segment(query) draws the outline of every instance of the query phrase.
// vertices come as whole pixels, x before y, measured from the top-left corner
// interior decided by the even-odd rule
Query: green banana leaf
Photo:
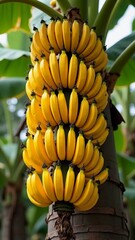
[[[125,145],[125,141],[122,131],[121,127],[120,125],[116,131],[114,131],[114,138],[116,150],[118,152],[122,152],[124,149]]]
[[[135,30],[134,32],[119,41],[107,50],[108,58],[109,58],[109,62],[107,68],[109,69],[113,63],[118,57],[125,49],[129,44],[135,40]],[[134,82],[135,63],[135,54],[134,52],[131,58],[126,64],[121,72],[121,74],[116,83],[117,86],[121,86],[131,84],[133,82]]]
[[[130,4],[133,4],[131,5],[135,6],[135,0],[129,0]]]
[[[14,97],[18,97],[18,96],[23,94],[25,90],[25,83],[26,83],[24,78],[2,78],[4,79],[0,79],[0,100],[7,99]]]
[[[23,51],[29,51],[29,47],[31,43],[30,40],[30,34],[28,34],[22,31],[23,30],[19,30],[17,31],[12,31],[7,34],[8,47],[11,49],[15,49]]]
[[[23,31],[31,32],[30,31],[29,24],[29,20],[31,16],[31,6],[27,5],[28,4],[16,3],[7,3],[5,4],[1,4],[0,7],[0,15],[2,23],[0,26],[0,34],[8,32],[10,30],[19,29],[23,29]]]

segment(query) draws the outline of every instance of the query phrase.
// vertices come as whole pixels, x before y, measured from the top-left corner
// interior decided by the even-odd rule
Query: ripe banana
[[[46,85],[50,87],[49,88],[56,90],[57,89],[57,85],[55,83],[51,74],[51,73],[48,61],[47,61],[46,57],[42,57],[41,61],[40,62],[40,69],[42,76],[43,77],[45,82],[45,87]]]
[[[35,134],[38,123],[35,118],[31,110],[31,105],[29,105],[31,104],[27,105],[26,116],[26,124],[28,128],[30,133],[34,135]]]
[[[75,83],[77,78],[78,66],[78,59],[76,55],[77,54],[72,53],[72,55],[70,59],[69,65],[68,78],[68,88],[71,89],[74,87],[75,87]]]
[[[49,40],[48,41],[47,30],[47,25],[44,20],[41,20],[41,25],[39,30],[39,34],[40,40],[44,48],[45,49],[46,49],[47,54],[46,55],[47,60],[49,56],[49,50],[51,46]]]
[[[87,166],[92,160],[94,150],[94,146],[93,143],[91,139],[89,139],[86,144],[84,155],[84,156],[81,162],[78,166],[79,168]]]
[[[62,23],[60,19],[57,19],[55,23],[55,36],[57,44],[60,50],[62,50],[64,47],[63,37],[62,32]]]
[[[64,49],[67,51],[65,52],[69,52],[71,47],[71,38],[70,27],[70,23],[66,17],[66,15],[63,19],[62,26],[62,32],[64,44]]]
[[[62,86],[60,78],[59,65],[58,60],[56,56],[56,52],[55,54],[54,50],[52,50],[50,51],[49,60],[49,64],[52,76],[55,83],[57,87],[58,87]]]
[[[94,168],[87,172],[85,172],[85,176],[87,177],[91,177],[89,178],[96,176],[102,169],[104,165],[104,159],[102,154],[100,151],[100,154],[98,162]]]
[[[96,96],[100,90],[102,85],[102,78],[101,73],[97,73],[97,75],[96,75],[94,83],[92,87],[88,93],[86,94],[88,98],[88,99],[92,99],[96,97]]]
[[[71,161],[74,155],[75,150],[76,146],[76,134],[74,129],[74,125],[70,125],[70,128],[67,135],[67,140],[66,155],[66,160]]]
[[[39,174],[42,173],[42,165],[36,162],[37,161],[34,161],[38,159],[35,159],[35,155],[33,158],[31,158],[29,153],[31,152],[25,147],[24,146],[22,154],[23,160],[25,164],[28,168],[34,168]]]
[[[65,95],[62,89],[59,89],[58,92],[58,102],[60,114],[61,118],[63,122],[63,123],[67,124],[68,122],[68,109],[66,100]]]
[[[48,205],[48,203],[43,202],[38,199],[36,195],[36,198],[33,192],[33,190],[31,184],[31,179],[32,173],[29,173],[28,177],[26,181],[26,187],[27,195],[30,201],[35,205],[39,207],[47,207]]]
[[[44,89],[44,91],[41,98],[41,109],[44,117],[49,124],[50,122],[50,125],[54,127],[54,126],[58,125],[57,124],[52,114],[51,108],[50,105],[50,96],[48,91],[46,90],[48,89]]]
[[[71,203],[73,203],[77,201],[81,196],[85,185],[85,176],[83,168],[82,170],[81,168],[76,177],[76,179],[74,185],[74,187],[71,199],[70,200]]]
[[[82,53],[85,48],[86,48],[90,38],[90,29],[87,23],[83,23],[82,31],[81,38],[78,45],[77,50],[76,50],[78,54]]]
[[[61,82],[63,88],[67,88],[68,84],[68,57],[65,50],[62,50],[62,51],[59,57],[59,70]]]
[[[93,67],[93,65],[90,65],[87,71],[87,77],[86,82],[82,90],[80,91],[80,95],[85,95],[90,91],[93,86],[95,79],[95,71]]]
[[[95,66],[95,72],[103,71],[105,68],[108,62],[108,56],[106,53],[103,60],[99,65]]]
[[[32,41],[36,50],[40,56],[41,56],[43,52],[46,56],[47,52],[45,48],[44,48],[41,42],[38,29],[35,27],[33,28],[34,32],[32,39]]]
[[[44,141],[44,137],[42,132],[41,131],[41,127],[39,126],[38,125],[37,130],[34,136],[34,144],[36,152],[39,157],[42,161],[43,164],[44,162],[47,166],[51,166],[52,162],[53,161],[49,158],[45,149]],[[33,151],[32,154],[34,154]]]
[[[99,112],[103,112],[106,107],[108,103],[108,99],[109,95],[106,91],[106,93],[104,97],[101,101],[97,103],[98,112],[101,113]]]
[[[41,97],[43,92],[43,89],[42,89],[44,85],[44,83],[41,85],[39,84],[37,79],[35,79],[34,72],[34,67],[31,67],[30,72],[29,70],[28,76],[30,83],[31,86],[34,91],[37,95]]]
[[[41,73],[40,66],[40,62],[37,60],[34,66],[33,72],[35,81],[37,81],[37,83],[40,87],[42,91],[43,94],[43,90],[45,86],[48,90],[50,89],[47,83],[43,77]]]
[[[35,59],[38,59],[40,62],[41,58],[41,52],[39,53],[35,47],[34,42],[33,44],[33,40],[30,46],[30,55],[31,61],[34,66],[35,62]]]
[[[85,123],[81,128],[81,129],[83,132],[88,131],[91,129],[92,129],[96,122],[98,114],[98,111],[97,106],[95,102],[94,102],[90,105],[89,109],[89,113],[87,119]]]
[[[56,138],[56,146],[58,158],[61,160],[65,160],[66,154],[66,141],[65,132],[63,126],[64,125],[60,123],[57,131]]]
[[[102,170],[99,174],[94,177],[94,181],[96,182],[100,182],[98,183],[102,184],[108,179],[109,175],[109,168],[104,168],[106,169]]]
[[[44,138],[45,144],[45,149],[49,158],[52,160],[50,161],[54,161],[53,162],[58,160],[58,158],[56,150],[56,146],[55,144],[53,131],[51,127],[52,126],[48,126],[46,131],[45,134]]]
[[[79,64],[78,74],[76,82],[76,85],[75,83],[77,90],[77,92],[80,93],[84,86],[85,86],[87,78],[87,68],[83,60],[81,60]]]
[[[60,52],[60,50],[57,43],[55,33],[55,20],[52,18],[48,25],[47,29],[47,33],[48,37],[51,47],[53,47],[53,48],[56,53],[56,54]]]
[[[75,125],[76,127],[81,128],[85,123],[88,117],[89,113],[89,103],[87,99],[87,97],[83,97],[83,98],[80,105],[80,110],[78,114],[77,121],[76,119]]]
[[[50,205],[52,202],[47,196],[45,192],[40,178],[36,171],[34,170],[32,175],[31,178],[31,186],[33,190],[34,194],[34,195],[38,201],[39,198],[39,202],[40,201],[46,204]]]
[[[89,38],[88,43],[87,45],[81,53],[80,56],[84,58],[92,52],[96,44],[97,38],[97,36],[94,30],[95,29],[91,29],[89,34]]]
[[[80,208],[86,204],[90,199],[93,193],[94,189],[94,184],[92,179],[89,179],[85,186],[83,191],[79,199],[75,202],[74,201],[74,206],[76,207],[80,207]]]
[[[50,106],[52,113],[53,117],[57,123],[58,124],[62,121],[61,117],[60,112],[58,101],[58,99],[56,95],[54,90],[51,90],[50,102]]]
[[[95,99],[96,103],[101,102],[103,98],[104,98],[107,93],[107,87],[106,82],[103,82],[101,86],[100,90],[96,96],[95,95]]]
[[[53,182],[52,177],[50,174],[49,170],[48,169],[45,165],[43,165],[42,180],[43,187],[45,192],[47,196],[52,202],[56,202],[57,200],[55,193],[54,186]]]
[[[76,88],[73,88],[71,94],[70,93],[69,104],[69,122],[70,124],[74,124],[77,118],[78,111],[78,107],[79,103],[78,96]]]
[[[106,57],[106,53],[104,49],[105,48],[103,48],[100,53],[94,60],[94,66],[96,67],[101,64],[102,60],[103,62],[105,57]]]
[[[79,43],[80,37],[80,26],[79,22],[75,19],[72,24],[72,28],[71,43],[71,51],[74,52],[77,48]]]
[[[102,127],[103,125],[106,121],[106,120],[103,113],[101,113],[99,114],[94,126],[89,130],[84,132],[84,136],[87,138],[93,137],[94,140],[95,138],[95,136],[102,131]]]
[[[60,164],[60,162],[58,161],[54,170],[53,181],[54,185],[55,193],[56,196],[59,201],[62,201],[64,197],[64,185],[63,176]]]
[[[75,151],[72,161],[73,164],[76,165],[80,164],[84,156],[85,148],[85,139],[82,132],[80,131],[78,136],[77,138]]]
[[[85,61],[87,62],[91,62],[94,61],[95,58],[99,55],[103,48],[102,42],[100,38],[98,38],[96,42],[96,44],[93,50],[89,55],[85,57]]]
[[[75,177],[74,166],[71,164],[70,163],[68,170],[66,174],[65,184],[64,193],[64,201],[69,201],[69,203],[72,196],[72,194],[74,190]]]
[[[96,204],[99,198],[98,187],[98,185],[96,184],[94,184],[94,189],[93,193],[91,197],[86,204],[82,205],[81,204],[78,208],[77,206],[77,210],[82,211],[87,211],[94,207]]]
[[[34,90],[31,85],[29,79],[26,79],[25,90],[27,97],[28,95],[29,100],[33,99],[32,98],[31,94]]]
[[[85,166],[85,172],[88,172],[92,170],[97,164],[99,160],[100,154],[100,152],[97,146],[94,146],[93,153],[93,154],[88,164],[86,165]]]
[[[92,140],[93,144],[98,144],[96,145],[102,146],[106,140],[109,134],[109,128],[106,128],[102,134],[96,139],[94,139]]]

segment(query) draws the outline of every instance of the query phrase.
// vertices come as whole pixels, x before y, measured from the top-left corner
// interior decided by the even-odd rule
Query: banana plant
[[[95,27],[97,35],[102,36],[102,40],[105,45],[106,39],[109,30],[114,27],[119,19],[124,13],[128,6],[129,1],[125,1],[117,0],[113,1],[109,0],[105,1],[100,11],[99,10],[99,0],[91,1],[87,1],[86,5],[82,0],[71,0],[67,1],[57,0],[57,6],[55,9],[49,6],[49,1],[41,1],[31,0],[27,1],[17,0],[1,0],[0,3],[1,11],[8,6],[10,13],[10,9],[11,3],[15,12],[21,5],[25,10],[27,9],[28,16],[23,23],[23,21],[19,22],[16,11],[14,22],[20,24],[18,28],[24,28],[30,36],[32,29],[26,21],[29,17],[29,10],[34,7],[33,11],[35,16],[35,12],[38,12],[34,22],[34,18],[32,23],[38,27],[37,19],[41,19],[42,18],[49,22],[50,17],[58,18],[62,19],[64,14],[68,14],[69,9],[79,8],[80,12],[79,13],[83,21],[87,20],[90,27]],[[107,163],[110,159],[111,163],[111,167],[113,168],[113,177],[110,178],[110,186],[108,183],[108,186],[101,188],[102,196],[101,201],[99,204],[99,209],[101,209],[101,212],[92,212],[88,213],[93,217],[89,220],[89,224],[93,227],[95,233],[94,236],[96,240],[98,231],[98,237],[105,237],[105,234],[108,230],[108,222],[104,222],[104,226],[102,225],[102,231],[100,231],[100,228],[94,228],[94,223],[92,219],[95,221],[95,215],[98,214],[98,219],[104,212],[109,218],[110,211],[113,216],[117,218],[119,214],[118,208],[122,209],[121,196],[119,200],[120,191],[123,191],[123,185],[119,183],[118,172],[116,165],[116,155],[113,137],[113,132],[111,129],[110,137],[107,142],[102,149],[106,157]],[[135,33],[134,31],[130,36],[121,40],[121,42],[115,45],[111,48],[107,50],[109,58],[109,62],[107,68],[106,74],[106,78],[109,84],[109,89],[110,93],[112,92],[114,87],[116,83],[122,82],[122,84],[127,84],[128,81],[133,82],[133,77],[128,80],[125,76],[125,72],[134,69],[134,61],[135,43],[134,39]],[[2,54],[1,63],[1,75],[8,76],[13,76],[16,72],[16,63],[22,63],[21,70],[17,72],[17,77],[25,77],[28,64],[29,60],[29,51],[27,52],[22,51],[14,49],[11,52],[11,49],[4,49],[7,50],[7,55]],[[117,240],[117,233],[121,239],[128,239],[128,232],[126,228],[126,223],[124,224],[125,228],[113,235],[114,230],[110,226],[110,231],[107,236]],[[119,194],[116,194],[117,198],[117,203],[116,207],[113,203],[114,199],[109,196],[109,203],[106,199],[105,203],[103,202],[106,198],[106,194],[111,195],[110,187],[112,187],[112,191],[114,191],[114,196],[117,191],[116,189],[119,188]],[[3,26],[3,32],[7,31],[8,28],[11,28],[15,25],[10,22],[9,26],[5,25],[5,29]],[[111,123],[110,109],[108,105],[107,113],[108,117],[110,126],[112,126]],[[3,69],[6,65],[8,63],[8,71],[3,71]],[[120,215],[123,223],[125,218],[122,218],[123,211]],[[115,220],[110,216],[110,221],[111,223]],[[73,218],[78,219],[78,215],[75,214]],[[85,214],[84,217],[87,222],[87,214]],[[135,5],[135,1],[133,0],[130,3]],[[80,219],[79,225],[82,224]],[[0,49],[0,53],[2,53],[2,49]],[[12,57],[12,61],[8,61]],[[28,4],[27,8],[25,4]],[[103,224],[101,220],[100,224]],[[21,12],[22,16],[24,14]],[[16,23],[16,27],[18,26]],[[12,53],[16,53],[15,55]],[[51,221],[50,226],[51,228]],[[78,231],[79,234],[79,228]]]

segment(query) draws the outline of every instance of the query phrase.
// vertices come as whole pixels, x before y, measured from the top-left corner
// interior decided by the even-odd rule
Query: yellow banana
[[[80,163],[82,160],[84,156],[85,148],[85,140],[83,135],[82,132],[79,132],[79,134],[77,138],[75,151],[72,161],[73,164],[76,165],[80,164]]]
[[[96,42],[96,44],[93,50],[89,55],[85,57],[85,61],[87,62],[91,62],[94,61],[95,58],[99,55],[103,48],[102,42],[100,38],[98,38]]]
[[[57,43],[55,33],[55,23],[56,23],[54,19],[52,18],[48,25],[47,29],[47,33],[48,37],[51,47],[53,47],[53,48],[56,53],[56,54],[60,52],[60,50]]]
[[[42,165],[44,162],[47,166],[51,166],[52,162],[53,161],[49,158],[45,149],[44,140],[43,133],[41,131],[41,127],[39,126],[38,125],[37,130],[34,136],[34,144],[36,152],[39,157],[42,161]]]
[[[59,65],[58,60],[56,56],[56,52],[55,54],[54,50],[51,50],[49,57],[49,64],[52,76],[55,83],[57,87],[58,87],[62,86],[60,78]]]
[[[70,23],[66,17],[63,18],[62,27],[62,32],[64,44],[64,49],[67,51],[65,52],[69,52],[71,47],[71,36],[70,27]]]
[[[64,201],[69,201],[69,203],[72,196],[73,191],[74,191],[75,175],[74,168],[72,164],[70,164],[68,170],[66,174],[65,184],[64,191]]]
[[[98,114],[98,110],[95,102],[94,102],[90,105],[89,109],[89,113],[87,119],[85,123],[81,128],[81,130],[85,132],[85,131],[89,131],[95,124],[97,119]]]
[[[43,88],[44,84],[43,82],[41,86],[39,83],[37,78],[36,80],[34,74],[34,69],[32,66],[28,74],[28,76],[30,83],[31,86],[34,91],[38,96],[42,96],[43,92]]]
[[[33,28],[34,32],[32,39],[32,41],[36,50],[41,57],[41,54],[44,53],[45,55],[46,51],[43,46],[41,42],[38,29],[35,27]]]
[[[83,158],[81,162],[78,166],[79,168],[87,166],[92,159],[93,154],[94,150],[94,146],[92,141],[93,140],[89,139],[86,144],[85,150]]]
[[[58,156],[57,155],[55,142],[54,138],[54,134],[52,129],[51,126],[48,126],[46,131],[45,134],[44,138],[45,144],[45,149],[49,158],[52,160],[50,161],[54,161],[53,162],[58,160]]]
[[[35,196],[32,189],[31,182],[31,175],[32,175],[30,172],[26,181],[26,187],[27,195],[29,199],[35,206],[42,207],[47,207],[48,205],[49,204],[44,202],[38,201],[40,200],[36,197]]]
[[[90,29],[87,23],[83,23],[82,31],[81,35],[81,39],[80,40],[76,51],[78,52],[76,53],[80,53],[78,54],[82,53],[85,48],[86,48],[90,38]]]
[[[29,152],[30,154],[31,149],[30,151],[25,147],[24,146],[22,154],[23,160],[25,164],[28,168],[32,168],[31,167],[35,169],[38,173],[42,173],[42,165],[36,162],[35,160],[38,160],[34,158],[36,157],[34,155],[33,158],[31,158]]]
[[[61,118],[60,111],[58,101],[58,99],[55,93],[56,92],[52,90],[51,92],[50,101],[50,106],[52,113],[52,114],[54,118],[58,125],[62,120]]]
[[[96,121],[94,126],[89,130],[84,132],[84,136],[87,138],[93,137],[93,140],[95,138],[96,134],[101,132],[102,131],[102,127],[103,125],[106,121],[106,120],[103,113],[100,113],[97,119],[97,121]]]
[[[56,0],[51,0],[50,2],[50,6],[53,8],[55,8],[57,4]]]
[[[101,73],[97,73],[97,75],[96,75],[94,83],[92,87],[88,93],[86,94],[89,100],[90,99],[95,98],[98,93],[99,92],[102,85],[102,78]]]
[[[86,82],[83,88],[80,92],[81,95],[85,95],[90,91],[93,86],[95,79],[95,71],[93,67],[93,65],[90,65],[87,71],[87,77]]]
[[[48,86],[52,89],[56,90],[57,89],[57,85],[55,83],[51,74],[51,73],[48,61],[47,61],[46,57],[42,57],[42,60],[40,62],[40,69],[42,76],[43,77],[45,82],[45,87],[46,85]]]
[[[78,111],[78,107],[79,103],[78,96],[76,88],[73,88],[71,94],[70,93],[69,104],[69,122],[70,124],[74,124],[77,118]]]
[[[66,100],[65,95],[62,89],[59,89],[58,92],[58,101],[59,109],[62,121],[64,122],[62,123],[66,123],[64,124],[68,123],[68,109]]]
[[[72,28],[71,43],[71,51],[74,52],[77,48],[79,43],[80,37],[80,26],[79,22],[75,19],[72,24]]]
[[[62,51],[59,57],[59,68],[61,83],[63,88],[67,88],[68,84],[68,57],[65,50],[62,50]]]
[[[58,158],[61,160],[65,160],[66,154],[66,143],[65,132],[63,126],[64,125],[60,123],[57,131],[56,138],[56,146]]]
[[[74,201],[74,206],[76,207],[80,207],[84,205],[88,202],[92,195],[94,190],[94,184],[92,179],[90,179],[86,184],[82,193],[79,199],[75,202]]]
[[[66,160],[71,161],[74,155],[76,144],[76,134],[74,129],[74,125],[70,125],[70,128],[67,135],[67,143],[66,152],[67,150],[66,155]]]
[[[103,60],[99,65],[95,66],[95,72],[103,71],[105,69],[108,62],[108,56],[106,53]]]
[[[81,100],[80,108],[77,119],[75,123],[75,126],[79,128],[81,128],[85,123],[88,117],[89,113],[89,103],[87,99],[87,97],[83,97],[82,102]]]
[[[104,49],[105,48],[103,48],[100,53],[94,60],[94,65],[95,67],[99,65],[100,63],[101,65],[102,60],[103,62],[106,55],[106,53]]]
[[[37,199],[42,200],[40,201],[46,204],[50,205],[52,202],[47,196],[45,192],[40,178],[36,171],[34,170],[32,175],[31,178],[31,186],[33,190],[34,194]]]
[[[62,50],[64,47],[63,37],[62,32],[62,23],[60,19],[57,19],[55,23],[55,36],[57,44],[60,50]]]
[[[47,196],[52,202],[56,202],[57,200],[55,193],[54,186],[53,182],[52,177],[50,174],[49,170],[48,169],[45,165],[43,165],[42,180],[43,187],[45,192]]]
[[[55,121],[51,111],[50,102],[50,96],[48,91],[46,90],[48,89],[44,89],[44,91],[41,98],[41,109],[44,117],[49,124],[50,122],[50,125],[54,127],[55,126],[57,125],[56,121]]]
[[[78,59],[76,55],[77,54],[72,53],[72,55],[70,59],[69,65],[68,78],[68,88],[71,89],[74,87],[75,87],[75,83],[77,78],[78,66]]]
[[[101,102],[103,98],[104,98],[107,93],[107,87],[106,82],[103,82],[99,92],[98,93],[95,97],[94,100],[95,98],[96,103]]]
[[[74,187],[71,199],[70,200],[71,203],[73,203],[77,201],[81,196],[85,185],[85,176],[83,168],[82,170],[81,168],[76,177],[76,179],[74,185]]]
[[[109,95],[110,94],[106,93],[103,99],[101,99],[103,100],[97,103],[98,112],[100,113],[104,111],[108,103],[108,99]]]
[[[31,61],[34,66],[35,63],[35,59],[38,59],[40,62],[41,58],[41,50],[39,53],[35,47],[34,43],[33,42],[32,40],[30,47],[30,55]]]
[[[41,20],[41,25],[39,30],[39,34],[40,40],[43,46],[46,50],[47,54],[46,55],[47,60],[49,56],[49,50],[51,46],[49,40],[48,41],[47,30],[47,26],[44,20]]]
[[[40,62],[38,61],[37,60],[34,66],[33,72],[35,81],[37,81],[37,82],[40,87],[42,91],[43,94],[43,90],[45,86],[48,90],[49,88],[49,87],[47,83],[46,81],[45,83],[45,80],[42,75],[41,72],[40,66]]]
[[[58,161],[57,163],[54,170],[53,179],[54,186],[55,192],[56,198],[57,196],[58,201],[62,201],[64,197],[64,185],[63,176],[60,164]]]
[[[87,68],[83,60],[81,60],[79,64],[78,74],[76,82],[76,85],[75,83],[77,90],[77,91],[79,94],[85,85],[87,80]]]
[[[84,58],[92,52],[96,44],[97,38],[97,36],[94,30],[95,29],[91,29],[90,31],[88,43],[87,45],[81,53],[80,56]]]
[[[92,171],[90,170],[93,169],[97,164],[99,160],[100,154],[100,152],[97,146],[94,146],[93,153],[93,154],[88,164],[86,165],[85,166],[85,173],[90,172],[88,171]]]
[[[101,152],[100,153],[99,159],[97,164],[94,168],[87,172],[85,172],[86,177],[93,177],[97,175],[102,169],[104,165],[104,159]]]
[[[94,184],[94,188],[93,193],[91,196],[91,197],[86,204],[82,205],[81,204],[78,208],[77,206],[77,210],[82,211],[87,211],[94,207],[96,204],[99,198],[98,187],[98,185],[96,184]]]
[[[102,146],[106,140],[109,134],[109,128],[106,128],[102,134],[97,138],[92,140],[93,144],[99,144],[97,145]]]
[[[98,132],[97,132],[93,135],[93,139],[98,139],[104,132],[107,127],[107,120],[103,120],[105,121],[102,123],[102,129]]]
[[[31,94],[34,90],[31,85],[29,79],[26,79],[25,90],[26,94],[31,101],[32,97]]]
[[[38,123],[35,118],[35,117],[32,112],[31,109],[31,105],[29,105],[31,104],[27,105],[26,116],[26,124],[28,128],[30,133],[34,135],[35,134]]]
[[[100,182],[98,183],[102,184],[108,179],[109,175],[109,168],[104,168],[106,169],[102,170],[99,174],[94,177],[94,181],[96,182]]]

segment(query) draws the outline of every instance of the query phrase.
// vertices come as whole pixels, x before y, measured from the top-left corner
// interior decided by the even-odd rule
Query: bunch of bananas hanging
[[[96,32],[89,27],[87,23],[80,24],[76,19],[71,23],[65,16],[62,21],[58,19],[56,20],[52,19],[48,25],[42,20],[40,29],[34,27],[34,31],[30,47],[30,55],[32,64],[26,78],[26,91],[29,101],[26,108],[27,139],[23,149],[23,160],[29,170],[28,176],[26,184],[28,197],[32,203],[40,207],[46,207],[53,203],[56,207],[58,202],[80,211],[85,211],[91,209],[97,202],[99,198],[99,185],[104,183],[108,179],[109,169],[104,167],[104,158],[100,148],[106,140],[109,133],[108,123],[104,111],[108,102],[108,95],[106,82],[103,78],[102,72],[105,68],[107,63],[107,55],[101,39],[97,37]]]

